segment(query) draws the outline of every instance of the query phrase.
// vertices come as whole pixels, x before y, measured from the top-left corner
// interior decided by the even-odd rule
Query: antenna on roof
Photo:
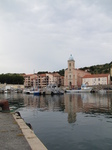
[[[35,73],[35,68],[33,71],[34,75]]]

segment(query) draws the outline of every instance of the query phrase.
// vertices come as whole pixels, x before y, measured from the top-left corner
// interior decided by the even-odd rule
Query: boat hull
[[[36,97],[37,96],[41,95],[41,92],[35,92],[33,93]]]
[[[91,91],[91,89],[87,89],[83,90],[66,90],[66,93],[90,93]]]

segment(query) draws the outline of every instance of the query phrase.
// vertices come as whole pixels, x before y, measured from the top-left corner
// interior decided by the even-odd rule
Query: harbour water
[[[37,96],[21,94],[14,93],[12,94],[0,94],[0,99],[7,99],[10,104],[10,108],[20,112],[22,117],[26,122],[31,124],[35,133],[38,137],[49,150],[75,150],[73,149],[80,150],[112,150],[112,94],[84,93],[76,94],[70,95],[72,94],[66,94],[58,96]]]

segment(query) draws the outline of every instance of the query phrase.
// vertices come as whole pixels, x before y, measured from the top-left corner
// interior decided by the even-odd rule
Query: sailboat
[[[38,78],[37,78],[37,90],[34,90],[33,94],[38,96],[41,95],[41,93],[38,87]],[[37,76],[38,77],[38,76]]]

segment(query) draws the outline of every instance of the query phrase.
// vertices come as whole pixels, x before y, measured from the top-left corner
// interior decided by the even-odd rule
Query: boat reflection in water
[[[71,150],[77,149],[78,150],[88,150],[92,149],[99,150],[112,149],[112,98],[112,94],[85,93],[77,93],[75,94],[66,94],[57,96],[57,95],[52,96],[48,95],[44,96],[38,96],[22,94],[6,95],[8,96],[4,98],[12,102],[19,101],[19,102],[24,104],[24,107],[19,108],[17,111],[19,111],[26,122],[29,122],[32,126],[35,133],[38,137],[44,144],[49,150],[58,150],[56,149],[62,150],[62,149],[66,150],[70,149]],[[3,100],[4,95],[1,94],[0,96]]]
[[[28,107],[32,107],[36,108],[40,111],[64,111],[64,97],[65,96],[61,95],[56,96],[58,95],[51,96],[49,95],[43,96],[38,96],[28,95],[24,95],[24,104]]]

